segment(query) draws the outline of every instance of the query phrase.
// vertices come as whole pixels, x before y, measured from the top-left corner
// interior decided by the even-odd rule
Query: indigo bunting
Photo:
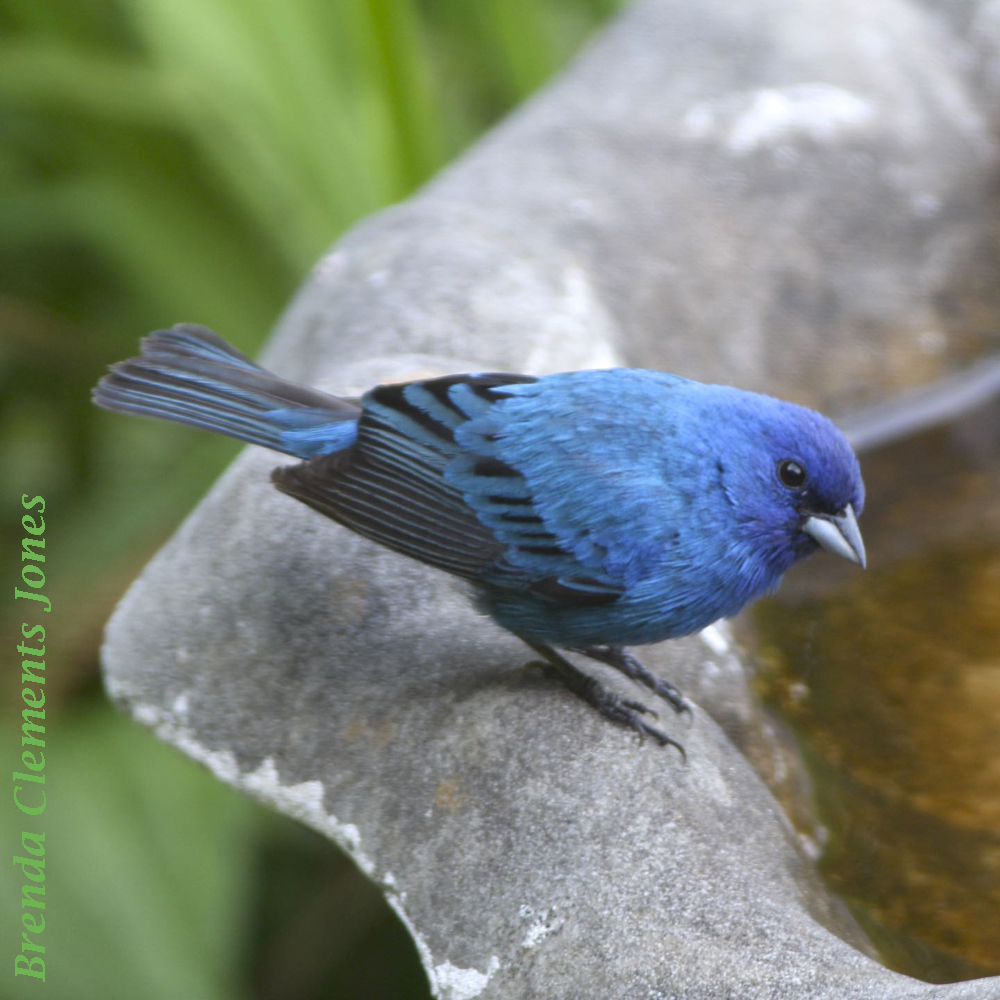
[[[864,567],[865,553],[856,518],[863,509],[864,489],[857,460],[840,431],[819,413],[771,397],[652,370],[588,370],[537,377],[498,373],[462,374],[374,387],[359,399],[341,398],[283,380],[258,366],[212,331],[195,325],[179,325],[144,338],[141,357],[115,364],[94,390],[94,402],[108,409],[186,423],[288,454],[302,462],[273,471],[276,488],[375,542],[469,581],[478,607],[537,651],[570,687],[607,716],[681,750],[680,743],[646,720],[648,706],[615,694],[556,650],[570,649],[612,666],[666,700],[677,713],[690,710],[677,688],[651,673],[625,647],[693,633],[775,588],[790,565],[821,547]]]

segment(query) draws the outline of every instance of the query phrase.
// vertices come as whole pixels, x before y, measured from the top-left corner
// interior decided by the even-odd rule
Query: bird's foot
[[[640,741],[649,736],[662,746],[674,746],[686,761],[686,751],[682,745],[662,730],[646,721],[646,715],[658,720],[657,714],[647,706],[637,701],[624,698],[609,690],[596,679],[578,668],[551,647],[524,640],[532,648],[544,657],[544,667],[550,672],[558,676],[569,688],[608,718],[632,729],[639,735]]]
[[[631,679],[636,680],[667,701],[677,714],[692,715],[691,705],[683,696],[676,686],[651,672],[630,651],[623,647],[608,645],[597,645],[582,647],[573,647],[573,651],[615,668]]]

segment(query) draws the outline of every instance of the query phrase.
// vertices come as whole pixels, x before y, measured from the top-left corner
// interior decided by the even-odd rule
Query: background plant
[[[89,389],[108,363],[131,354],[141,333],[184,319],[206,323],[252,354],[323,249],[354,221],[412,191],[567,60],[618,0],[14,0],[0,0],[0,456],[7,488],[2,550],[17,558],[19,494],[42,493],[48,501],[48,592],[55,603],[47,645],[52,804],[45,817],[51,854],[48,997],[165,1000],[427,996],[413,948],[375,892],[320,838],[245,801],[114,713],[100,691],[96,654],[104,621],[129,582],[237,448],[183,429],[108,417],[89,406]],[[19,685],[12,670],[0,692],[2,749],[14,761]],[[17,898],[17,872],[0,867],[0,900]],[[20,936],[12,906],[0,908],[3,940]],[[4,844],[16,842],[10,809],[0,812]],[[2,634],[18,635],[8,603]]]

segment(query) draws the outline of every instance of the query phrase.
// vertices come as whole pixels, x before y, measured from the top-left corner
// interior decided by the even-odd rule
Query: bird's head
[[[831,421],[810,409],[765,396],[743,393],[726,400],[727,430],[719,444],[723,458],[722,484],[747,536],[763,549],[770,563],[779,572],[820,547],[864,567],[867,559],[857,520],[864,507],[864,487],[858,462],[848,442]]]

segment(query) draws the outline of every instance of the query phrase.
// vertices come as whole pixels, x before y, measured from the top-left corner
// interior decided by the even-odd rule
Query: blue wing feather
[[[516,468],[490,456],[490,438],[499,432],[487,418],[506,387],[534,383],[530,376],[491,373],[453,376],[399,385],[378,386],[363,397],[357,439],[346,460],[338,455],[275,471],[276,486],[382,545],[487,586],[532,591],[554,603],[592,605],[616,600],[622,591],[612,581],[575,574],[572,554],[536,509],[527,482]]]
[[[314,459],[298,466],[276,470],[273,479],[278,488],[360,533],[394,550],[472,580],[503,553],[504,546],[469,506],[460,490],[445,479],[445,469],[462,450],[455,440],[454,430],[469,418],[469,414],[489,405],[482,397],[454,392],[479,380],[525,380],[524,376],[487,375],[483,376],[454,376],[400,385],[378,386],[363,397],[356,442],[346,454]]]

